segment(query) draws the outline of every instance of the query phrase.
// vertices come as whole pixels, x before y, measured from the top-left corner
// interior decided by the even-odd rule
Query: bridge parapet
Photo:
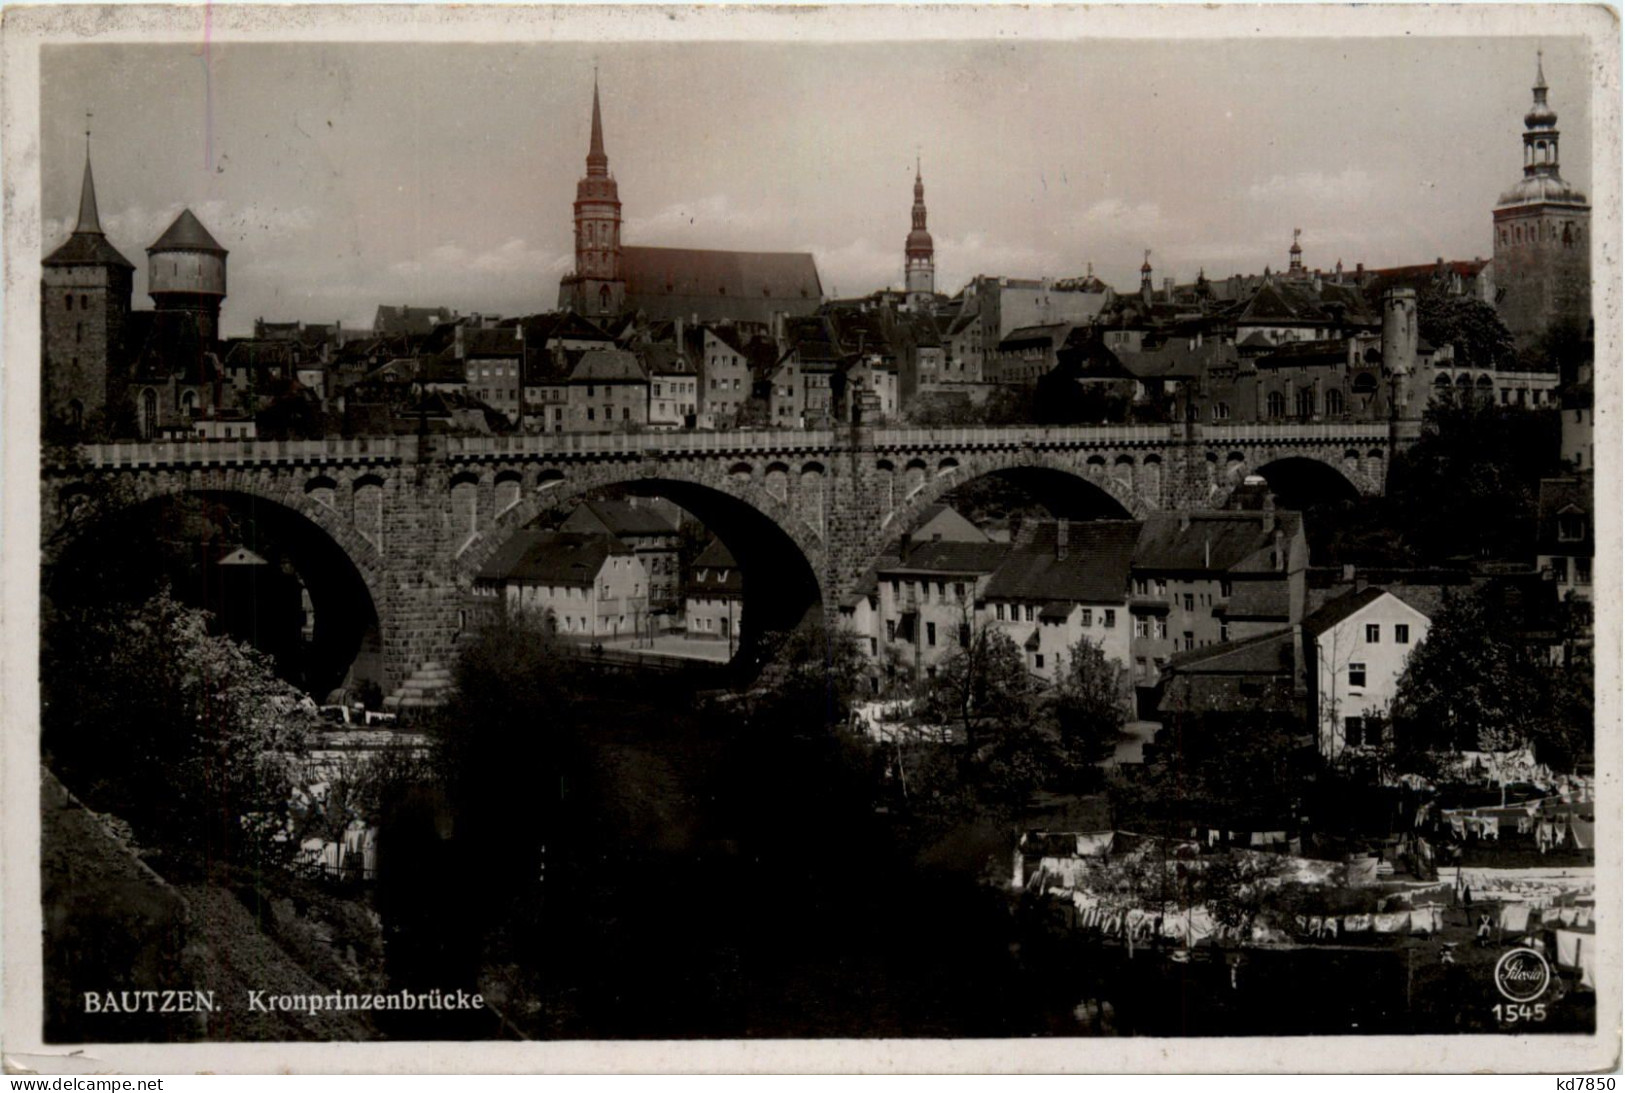
[[[132,469],[198,467],[388,463],[398,461],[410,440],[394,437],[359,437],[306,440],[160,441],[82,445],[75,449],[72,459],[57,462],[55,468]]]

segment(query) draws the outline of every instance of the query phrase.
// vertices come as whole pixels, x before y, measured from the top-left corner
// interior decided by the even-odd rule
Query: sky
[[[145,248],[188,205],[230,253],[224,333],[249,335],[255,318],[369,325],[378,304],[436,305],[511,316],[555,307],[558,279],[572,267],[571,206],[587,152],[594,65],[599,72],[607,151],[623,204],[624,244],[813,252],[826,295],[852,296],[900,283],[917,154],[923,167],[939,290],[953,293],[975,274],[1067,277],[1093,272],[1131,291],[1147,248],[1158,280],[1283,268],[1296,227],[1310,267],[1384,266],[1491,255],[1490,209],[1521,173],[1521,135],[1539,48],[1562,135],[1562,174],[1582,190],[1591,187],[1587,44],[1580,38],[1384,38],[1071,42],[669,43],[65,45],[45,47],[41,57],[41,190],[46,251],[68,236],[77,211],[87,120],[102,221],[110,240],[137,265],[136,306],[145,308]]]

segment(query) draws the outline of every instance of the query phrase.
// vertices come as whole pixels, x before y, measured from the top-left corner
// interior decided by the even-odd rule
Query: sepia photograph
[[[1569,5],[1390,9],[380,9],[126,6],[6,12],[5,959],[7,1045],[43,1057],[198,1048],[218,1071],[300,1066],[300,1045],[351,1045],[325,1065],[367,1071],[395,1045],[444,1041],[468,1069],[548,1069],[549,1046],[674,1044],[696,1068],[821,1069],[818,1042],[926,1042],[873,1068],[978,1069],[962,1042],[1022,1040],[1036,1069],[1440,1069],[1617,1066],[1619,1047],[1619,38],[1608,11]],[[706,1044],[789,1042],[810,1053],[707,1065]],[[1330,1045],[1272,1065],[1243,1047]]]

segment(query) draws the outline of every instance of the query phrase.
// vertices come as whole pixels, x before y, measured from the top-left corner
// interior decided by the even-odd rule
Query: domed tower
[[[604,145],[598,87],[595,75],[592,110],[590,147],[586,160],[586,175],[579,180],[574,208],[575,270],[560,281],[559,307],[572,308],[586,315],[597,318],[617,316],[622,310],[626,287],[621,271],[621,207],[616,180],[610,175]]]
[[[1289,252],[1289,276],[1300,279],[1303,275],[1303,250],[1301,246],[1300,239],[1302,232],[1298,227],[1293,229],[1293,242]]]
[[[134,266],[105,238],[100,222],[91,167],[88,134],[78,220],[69,238],[42,261],[41,298],[42,324],[42,409],[46,420],[59,422],[77,430],[90,415],[101,413],[119,396],[125,324],[131,308]]]
[[[149,260],[148,290],[157,311],[187,311],[195,316],[199,335],[205,347],[219,340],[219,311],[227,292],[226,264],[227,253],[189,209],[184,209],[157,241],[147,249]]]
[[[1523,136],[1523,178],[1501,195],[1493,214],[1494,279],[1499,295],[1497,307],[1504,322],[1520,345],[1527,345],[1554,323],[1572,324],[1583,330],[1591,318],[1590,208],[1585,194],[1563,181],[1559,168],[1557,116],[1547,102],[1547,87],[1540,58],[1537,54],[1537,78]]]
[[[927,211],[924,199],[924,188],[918,157],[912,212],[912,229],[907,237],[905,247],[905,278],[908,307],[919,310],[929,307],[935,297],[934,282],[934,243],[927,229]]]

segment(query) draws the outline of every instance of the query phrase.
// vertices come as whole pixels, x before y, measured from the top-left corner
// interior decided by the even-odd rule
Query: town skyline
[[[1062,278],[1092,270],[1119,290],[1133,289],[1147,248],[1157,282],[1282,269],[1296,227],[1310,268],[1400,265],[1490,255],[1487,207],[1518,177],[1518,137],[1539,49],[1565,141],[1563,171],[1582,191],[1591,185],[1585,46],[1580,38],[1427,40],[1069,43],[796,46],[724,43],[510,46],[214,46],[74,46],[48,49],[42,61],[42,185],[47,249],[72,228],[88,120],[104,224],[111,240],[135,259],[182,207],[191,207],[231,253],[235,276],[222,313],[225,334],[247,334],[256,318],[368,324],[377,304],[439,305],[511,315],[551,309],[556,280],[572,266],[569,201],[586,150],[594,61],[600,74],[609,157],[623,192],[626,243],[813,253],[826,297],[899,286],[916,154],[922,160],[941,291],[952,293],[977,274]],[[817,88],[814,78],[830,50],[885,50],[894,79],[859,80],[869,91],[914,87],[919,106],[875,112],[858,88]],[[1239,119],[1264,117],[1284,86],[1327,97],[1326,115],[1296,111],[1261,129]],[[1474,86],[1445,100],[1425,93],[1437,70]],[[444,79],[401,86],[429,49]],[[1026,103],[1043,115],[1014,134],[996,121]],[[495,102],[482,93],[494,77],[535,91]],[[740,81],[773,66],[779,82],[749,90]],[[1095,104],[1068,137],[1067,103]],[[765,108],[743,116],[723,108],[753,94]],[[1341,90],[1344,77],[1381,72],[1352,95]],[[1139,109],[1115,106],[1098,89],[1113,86]],[[703,52],[734,58],[735,65],[690,63]],[[197,155],[152,156],[151,149],[190,147]],[[660,90],[680,78],[680,101]],[[861,117],[864,139],[847,139]]]

